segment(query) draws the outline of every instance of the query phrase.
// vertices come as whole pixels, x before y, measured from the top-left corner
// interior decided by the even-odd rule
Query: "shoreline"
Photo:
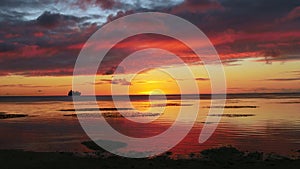
[[[87,168],[91,169],[96,168],[111,168],[116,169],[120,168],[124,169],[131,168],[183,168],[187,169],[192,168],[206,168],[210,169],[225,168],[276,168],[290,168],[288,169],[298,168],[300,164],[300,156],[294,159],[274,154],[264,154],[260,152],[243,152],[233,147],[227,147],[223,147],[205,150],[200,152],[201,156],[200,158],[195,154],[191,154],[189,159],[174,159],[170,158],[170,153],[165,153],[159,156],[148,158],[142,158],[138,159],[130,158],[126,158],[114,155],[108,156],[102,156],[95,154],[96,156],[89,155],[85,156],[81,156],[75,153],[59,152],[35,152],[19,150],[0,150],[0,162],[2,166],[7,169],[28,168],[35,169],[33,168],[46,169],[61,168],[65,169],[70,168],[74,169],[81,168]]]

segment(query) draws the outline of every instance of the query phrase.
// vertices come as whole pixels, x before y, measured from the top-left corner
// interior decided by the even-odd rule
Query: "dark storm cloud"
[[[2,65],[0,68],[1,75],[7,75],[14,74],[28,76],[36,76],[51,75],[55,76],[62,75],[72,75],[74,65],[78,54],[84,42],[98,29],[97,25],[91,23],[87,24],[85,22],[85,18],[80,18],[78,17],[45,11],[44,13],[40,15],[37,19],[28,21],[18,20],[11,21],[7,23],[4,21],[1,22],[0,35],[1,39],[0,44],[0,64]]]
[[[71,23],[69,22],[74,22],[74,24],[78,23],[84,19],[85,18],[80,18],[73,16],[68,15],[64,15],[57,13],[52,13],[48,11],[46,11],[36,19],[37,24],[50,28],[52,28],[61,24],[67,25]]]
[[[286,61],[290,58],[289,55],[300,54],[300,48],[296,47],[300,44],[300,34],[298,30],[300,29],[300,16],[297,11],[300,5],[300,1],[292,1],[270,0],[258,1],[246,0],[242,1],[236,0],[220,0],[219,2],[223,9],[217,9],[202,13],[194,14],[187,11],[180,11],[173,13],[188,20],[195,24],[206,33],[213,43],[220,54],[225,56],[229,54],[238,53],[245,53],[256,52],[257,54],[248,57],[257,57],[261,56],[268,57],[269,60],[279,60],[279,58]]]
[[[41,1],[33,0],[1,0],[0,3],[0,8],[9,8],[22,7],[26,8],[27,7],[39,7],[45,5],[50,4],[55,2],[55,0],[45,0]]]
[[[215,46],[217,50],[223,59],[231,59],[233,55],[240,58],[255,57],[264,57],[266,62],[268,63],[272,61],[285,61],[294,60],[295,55],[299,55],[300,51],[299,45],[300,43],[300,21],[300,1],[292,1],[270,0],[259,1],[247,0],[242,1],[236,0],[221,0],[217,1],[213,0],[198,1],[194,0],[186,0],[182,3],[174,6],[170,6],[163,9],[148,9],[143,11],[151,11],[166,12],[174,14],[184,18],[196,25],[208,36]],[[120,17],[139,11],[138,9],[134,10],[126,11],[121,11],[114,15],[108,16],[108,21],[111,21]]]
[[[181,3],[173,1],[164,1],[160,0],[150,1],[124,1],[92,0],[62,1],[53,0],[41,1],[30,0],[26,1],[18,1],[2,0],[0,3],[0,62],[0,75],[18,74],[28,76],[59,75],[71,75],[74,64],[80,50],[85,42],[101,25],[101,23],[96,24],[89,20],[103,15],[103,10],[113,12],[107,14],[107,22],[126,15],[138,12],[149,11],[168,12],[184,18],[196,25],[208,36],[215,46],[225,64],[232,65],[236,65],[240,59],[252,57],[259,57],[257,61],[264,61],[268,63],[278,61],[293,61],[300,60],[300,11],[300,1],[264,0],[260,1],[246,0],[206,0],[202,1],[190,0],[186,0]],[[82,9],[88,11],[94,4],[99,7],[99,15],[92,15],[90,17],[82,17],[75,15],[79,11],[75,11],[71,14],[66,14],[62,7],[56,4],[62,4],[69,5],[68,10],[74,10],[78,6]],[[115,70],[116,66],[114,60],[124,57],[121,55],[131,50],[123,47],[119,52],[112,55],[104,60],[107,64],[107,68],[101,72],[104,74],[112,74]],[[169,44],[166,40],[163,44]],[[34,11],[38,8],[38,12]]]
[[[205,29],[210,28],[215,31],[220,31],[225,30],[229,28],[236,30],[240,29],[244,31],[252,32],[265,30],[276,29],[282,29],[282,27],[277,27],[272,23],[287,14],[296,7],[300,5],[300,1],[293,1],[271,0],[256,1],[250,0],[242,0],[244,1],[236,0],[220,0],[220,4],[225,10],[216,10],[208,14],[206,13],[201,16],[198,15],[193,17],[198,17],[202,19],[200,21],[206,21],[206,25],[200,23]],[[218,24],[218,26],[213,26],[213,24]],[[188,12],[187,16],[191,16]]]
[[[1,0],[0,3],[0,21],[10,21],[21,20],[25,20],[26,17],[33,17],[32,15],[36,16],[40,14],[40,11],[45,11],[50,9],[53,10],[55,9],[55,6],[58,1],[56,0],[45,0],[41,1],[33,0]]]

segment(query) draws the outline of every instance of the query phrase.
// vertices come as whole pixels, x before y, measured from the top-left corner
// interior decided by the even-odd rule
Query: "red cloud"
[[[44,35],[44,33],[42,32],[38,32],[34,33],[34,36],[37,37],[43,37]]]
[[[0,53],[0,58],[2,59],[6,59],[21,58],[19,59],[26,58],[43,57],[51,56],[56,54],[59,51],[55,48],[43,48],[36,45],[31,45],[33,46],[24,46],[19,49],[15,51],[9,51]]]
[[[18,34],[14,34],[8,33],[10,34],[6,34],[4,37],[7,39],[16,38],[21,36]]]
[[[272,6],[264,1],[245,1],[238,3],[234,3],[231,1],[221,1],[207,0],[201,1],[191,0],[187,0],[176,6],[171,6],[164,9],[159,9],[157,11],[172,12],[188,20],[199,27],[209,38],[215,46],[222,60],[228,63],[244,58],[255,57],[265,57],[269,60],[279,61],[292,60],[300,60],[300,53],[300,23],[297,22],[300,16],[300,7],[295,5],[296,3],[287,2],[283,3],[278,0],[272,1]],[[37,75],[64,74],[69,75],[80,50],[86,41],[101,25],[90,23],[85,17],[81,18],[75,16],[56,13],[46,11],[39,17],[35,20],[28,21],[17,18],[12,20],[10,17],[5,20],[5,16],[1,21],[0,36],[0,75],[16,74]],[[132,52],[150,47],[162,48],[177,54],[187,63],[193,63],[199,61],[198,57],[186,46],[171,39],[154,36],[141,36],[134,37],[117,45],[108,55],[104,60],[106,64],[106,70],[99,71],[104,74],[110,74],[114,71],[116,63]],[[117,5],[115,1],[99,0],[78,0],[72,5],[83,5],[80,7],[85,8],[88,3],[93,3],[98,5],[104,9],[113,9]],[[107,22],[128,14],[134,13],[134,10],[123,10],[107,17]],[[151,63],[156,60],[151,58],[160,57],[159,63],[163,64],[168,64],[173,63],[173,60],[167,60],[160,56],[150,56],[147,62]],[[196,40],[193,42],[201,45],[201,42]],[[160,29],[157,25],[153,25],[153,28]],[[100,44],[99,47],[105,47],[106,44]],[[145,9],[139,9],[141,12]]]

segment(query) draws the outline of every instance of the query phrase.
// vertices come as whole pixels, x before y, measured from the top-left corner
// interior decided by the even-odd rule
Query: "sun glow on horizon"
[[[263,62],[258,62],[251,60],[244,59],[236,65],[225,65],[224,67],[227,83],[227,93],[267,92],[300,92],[299,85],[299,67],[300,61],[288,62],[283,63],[275,62],[271,64],[267,64]],[[175,80],[170,76],[162,71],[154,69],[137,75],[129,82],[128,75],[124,74],[117,75],[116,81],[111,85],[111,75],[98,75],[95,82],[96,95],[111,95],[111,87],[113,84],[116,88],[121,88],[123,92],[128,87],[130,95],[136,95],[140,94],[145,95],[151,95],[152,91],[158,89],[162,91],[166,94],[181,94],[180,90]],[[72,76],[36,76],[28,77],[11,75],[0,77],[0,95],[5,96],[22,95],[32,96],[46,95],[66,95],[69,90],[72,89]],[[205,68],[202,66],[191,66],[191,69],[196,76],[200,93],[210,93],[210,81],[208,76],[205,72]],[[184,86],[188,88],[191,81],[196,79],[178,79],[177,80],[183,80]],[[86,93],[82,90],[82,95],[89,95],[92,93]],[[84,88],[86,83],[82,81],[82,88]],[[116,92],[121,95],[127,93],[118,92],[118,89]],[[185,93],[189,95],[193,93]]]

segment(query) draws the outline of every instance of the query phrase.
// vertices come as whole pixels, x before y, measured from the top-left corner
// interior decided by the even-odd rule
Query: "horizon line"
[[[209,93],[191,94],[164,94],[166,95],[159,94],[155,94],[151,95],[147,94],[135,94],[127,95],[123,94],[115,95],[82,95],[79,97],[90,97],[94,96],[99,97],[105,97],[118,96],[116,97],[125,96],[161,96],[172,96],[189,95],[225,95],[236,95],[255,94],[300,94],[300,92],[254,92],[248,93],[250,92],[246,92],[244,93],[219,93],[213,94]],[[71,97],[73,96],[61,95],[0,95],[0,97]]]

